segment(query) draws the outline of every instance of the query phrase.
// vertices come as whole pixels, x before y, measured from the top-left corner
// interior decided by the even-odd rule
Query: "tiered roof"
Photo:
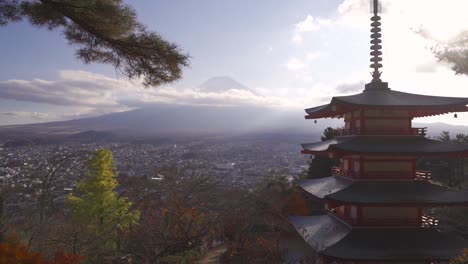
[[[338,176],[333,176],[316,179],[300,180],[297,184],[301,189],[318,198],[343,204],[374,205],[422,206],[461,205],[468,205],[468,191],[457,190],[433,184],[426,181],[356,181]]]
[[[302,144],[304,154],[318,154],[322,152],[339,152],[361,154],[389,154],[412,155],[418,155],[422,154],[427,155],[454,154],[466,155],[468,151],[468,145],[464,144],[450,143],[433,140],[419,136],[343,136],[330,140],[321,142]]]
[[[322,215],[318,216],[290,217],[289,220],[306,242],[317,252],[322,255],[338,259],[371,261],[400,260],[414,261],[439,260],[446,260],[461,253],[464,248],[468,247],[468,241],[462,239],[449,233],[439,231],[432,228],[352,228],[331,215]]]
[[[366,107],[378,108],[383,107],[387,109],[404,110],[409,112],[411,117],[419,117],[443,114],[451,112],[461,112],[468,111],[468,98],[447,97],[423,95],[407,93],[396,91],[387,88],[385,89],[367,89],[358,94],[346,96],[333,97],[329,104],[311,108],[305,110],[307,114],[306,119],[312,119],[330,117],[339,117],[344,114],[350,112]]]

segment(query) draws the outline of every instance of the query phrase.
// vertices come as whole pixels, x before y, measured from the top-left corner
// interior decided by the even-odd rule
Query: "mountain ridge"
[[[326,127],[339,127],[343,124],[341,120],[333,119],[318,120],[317,125],[312,121],[305,120],[301,111],[282,111],[265,107],[253,106],[195,106],[185,105],[181,106],[171,105],[159,105],[123,112],[113,113],[96,117],[46,123],[19,125],[0,126],[0,140],[13,135],[17,138],[36,136],[67,136],[88,131],[105,132],[110,132],[120,137],[136,136],[141,137],[179,137],[190,136],[223,135],[272,134],[287,134],[320,135]],[[449,131],[453,137],[458,133],[468,133],[468,126],[457,126],[439,122],[435,123],[413,123],[413,127],[428,127],[428,136],[435,138],[443,131]]]
[[[320,135],[326,127],[341,127],[344,123],[336,119],[318,120],[318,124],[312,121],[303,120],[305,113],[302,109],[288,110],[264,106],[242,105],[221,106],[217,105],[189,105],[167,104],[159,103],[128,111],[112,113],[99,116],[72,120],[33,124],[0,126],[0,141],[13,138],[51,137],[55,136],[64,138],[73,135],[79,141],[83,141],[86,137],[100,139],[129,137],[150,138],[159,137],[159,138],[203,136],[210,135],[218,136],[261,135],[311,135],[311,140]],[[250,88],[228,76],[219,76],[209,79],[196,88],[204,92],[217,93],[222,93],[233,89],[253,92]],[[468,133],[468,126],[454,126],[439,122],[430,124],[418,123],[413,123],[414,127],[429,127],[428,132],[430,137],[436,137],[443,131],[450,131],[454,137],[457,133]],[[109,132],[111,135],[102,132]]]

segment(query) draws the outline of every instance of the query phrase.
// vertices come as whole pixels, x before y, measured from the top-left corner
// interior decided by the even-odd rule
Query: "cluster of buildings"
[[[46,145],[31,145],[11,147],[0,147],[0,186],[16,189],[12,200],[16,205],[32,203],[35,197],[45,188],[45,181],[53,177],[52,191],[55,199],[62,201],[68,193],[72,192],[75,184],[86,170],[89,157],[93,150],[101,148],[108,148],[112,150],[119,175],[131,177],[146,177],[154,179],[161,179],[160,172],[171,168],[177,168],[188,171],[194,171],[212,177],[226,187],[243,186],[249,186],[273,175],[279,175],[292,177],[297,175],[306,168],[308,158],[300,155],[296,144],[279,144],[231,142],[227,140],[222,142],[199,141],[176,144],[139,144],[125,143]]]

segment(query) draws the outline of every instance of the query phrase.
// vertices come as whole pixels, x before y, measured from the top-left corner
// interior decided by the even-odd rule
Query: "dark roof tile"
[[[319,106],[306,109],[306,113],[312,118],[334,117],[343,114],[343,109],[335,111],[332,106],[338,105],[347,106],[345,112],[357,110],[361,107],[397,107],[401,110],[416,111],[413,115],[413,117],[440,114],[450,112],[467,111],[468,98],[448,97],[423,95],[407,93],[386,89],[380,90],[368,90],[358,94],[346,96],[333,97],[329,104]],[[424,114],[419,113],[418,110],[431,108],[431,111],[424,111]]]
[[[353,181],[342,177],[325,177],[325,178],[303,180],[297,181],[297,185],[307,192],[317,197],[322,199],[328,195],[333,194],[347,188],[354,183]]]
[[[412,205],[416,204],[429,205],[468,204],[468,191],[457,190],[437,185],[424,181],[353,181],[345,179],[341,177],[328,177],[318,179],[302,180],[298,182],[298,186],[315,197],[345,203],[379,205],[386,204]]]
[[[328,215],[322,215],[320,216],[292,217],[288,218],[298,232],[313,249],[323,255],[339,259],[373,261],[412,260],[448,260],[461,253],[464,248],[468,247],[468,241],[464,240],[453,234],[442,232],[432,228],[351,228],[332,216]]]
[[[294,226],[297,231],[310,246],[316,251],[320,251],[329,247],[336,243],[345,237],[351,231],[351,227],[347,226],[337,219],[326,214],[327,215],[311,216],[293,216],[289,217],[290,223]]]
[[[357,153],[384,153],[391,154],[395,153],[406,154],[432,154],[445,153],[464,152],[468,151],[468,144],[447,143],[418,136],[348,136],[346,137],[338,137],[334,139],[326,141],[314,143],[302,144],[303,150],[311,152],[325,152],[333,150],[339,150]]]
[[[367,260],[448,260],[462,253],[463,249],[468,246],[468,242],[452,234],[442,232],[432,228],[358,228],[349,233],[344,239],[322,251],[322,254],[333,257],[342,259]]]

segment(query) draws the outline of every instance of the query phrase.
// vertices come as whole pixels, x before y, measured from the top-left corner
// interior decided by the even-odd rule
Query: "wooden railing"
[[[431,216],[423,215],[420,219],[415,217],[416,218],[367,218],[359,220],[354,218],[348,217],[338,213],[331,213],[331,215],[352,226],[359,227],[427,227],[427,228],[431,227],[435,227],[439,225],[439,220]]]
[[[340,167],[332,167],[331,171],[332,175],[337,176],[342,176],[351,178],[356,179],[369,180],[374,179],[378,180],[389,179],[404,180],[402,179],[410,180],[408,179],[419,180],[429,180],[431,177],[431,172],[421,170],[417,170],[413,173],[409,172],[390,172],[386,171],[376,172],[365,172],[365,173],[346,170]]]
[[[422,128],[377,128],[379,129],[368,128],[362,129],[364,128],[342,129],[337,129],[335,130],[336,136],[357,135],[412,135],[425,136],[427,132],[427,127]]]
[[[331,172],[333,176],[342,176],[352,178],[356,178],[360,177],[360,174],[361,173],[348,170],[342,169],[344,168],[334,166],[334,167],[331,168]]]

